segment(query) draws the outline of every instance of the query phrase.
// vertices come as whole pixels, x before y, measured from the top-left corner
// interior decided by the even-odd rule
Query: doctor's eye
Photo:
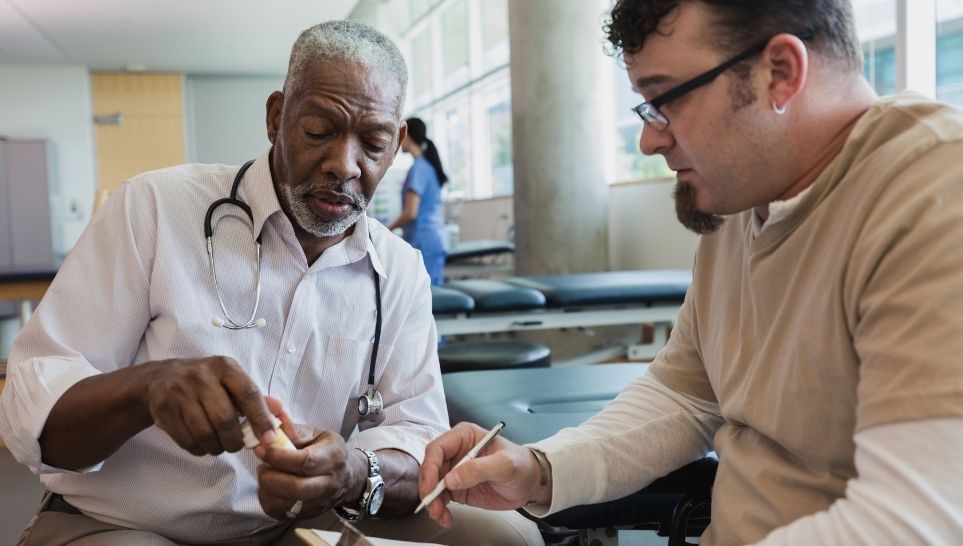
[[[305,129],[305,133],[309,138],[316,139],[324,139],[333,136],[333,133],[324,131],[314,131]]]
[[[364,141],[364,146],[369,150],[376,153],[380,153],[385,151],[386,147],[383,143],[378,142]]]

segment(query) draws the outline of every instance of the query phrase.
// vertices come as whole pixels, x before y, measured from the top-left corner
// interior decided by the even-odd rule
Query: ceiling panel
[[[284,74],[290,48],[300,31],[320,21],[345,18],[359,0],[55,0],[0,0],[0,62],[54,62],[86,65],[93,70],[122,70],[132,66],[152,71],[171,71],[218,74]]]

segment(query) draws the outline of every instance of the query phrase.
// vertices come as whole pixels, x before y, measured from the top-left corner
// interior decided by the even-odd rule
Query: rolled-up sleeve
[[[51,410],[62,395],[76,383],[91,376],[129,366],[136,353],[145,328],[150,319],[148,296],[154,229],[152,209],[143,205],[145,200],[125,185],[114,193],[92,221],[64,263],[33,316],[15,340],[8,362],[8,376],[0,401],[0,432],[15,458],[38,474],[68,472],[43,464],[39,439]],[[98,470],[97,465],[85,471]]]

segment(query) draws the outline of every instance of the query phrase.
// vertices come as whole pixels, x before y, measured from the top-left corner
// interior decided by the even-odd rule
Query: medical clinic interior
[[[354,460],[369,465],[358,514],[376,519],[380,502],[399,502],[380,478],[371,431],[386,423],[442,419],[424,438],[402,441],[415,481],[426,444],[462,421],[499,434],[493,445],[530,450],[533,481],[550,496],[522,500],[516,514],[548,545],[735,544],[732,537],[760,539],[777,526],[788,544],[876,543],[824,539],[788,524],[841,511],[875,469],[859,455],[886,443],[872,432],[913,423],[960,423],[958,402],[916,404],[903,419],[862,399],[917,380],[870,372],[890,346],[864,341],[890,316],[871,292],[909,261],[920,265],[947,253],[899,250],[912,236],[895,237],[871,266],[844,266],[816,295],[799,295],[817,259],[781,266],[779,285],[754,304],[738,300],[777,266],[716,247],[741,236],[756,244],[813,200],[833,198],[819,179],[784,205],[731,197],[702,236],[683,223],[686,184],[704,164],[732,173],[748,154],[739,129],[719,130],[710,100],[751,70],[747,85],[760,82],[760,66],[790,51],[765,77],[798,69],[796,95],[752,96],[730,114],[806,126],[803,86],[823,85],[823,35],[803,28],[767,34],[757,47],[658,64],[666,75],[644,78],[648,60],[680,51],[661,44],[687,39],[685,24],[730,3],[687,0],[656,13],[657,25],[643,42],[613,44],[613,7],[673,3],[638,0],[84,0],[0,0],[0,390],[0,546],[11,544],[49,509],[134,528],[139,508],[98,519],[107,496],[128,486],[84,477],[136,463],[138,476],[170,472],[174,461],[230,459],[237,448],[185,452],[175,427],[161,429],[159,413],[127,435],[137,448],[91,459],[82,441],[59,451],[80,470],[60,471],[45,450],[56,440],[43,421],[60,396],[103,375],[133,373],[141,363],[230,354],[258,388],[298,421],[323,410],[339,419],[306,424],[332,431]],[[854,86],[875,101],[925,101],[951,119],[963,104],[963,0],[850,0],[855,39]],[[592,486],[602,470],[573,471],[574,461],[647,467],[646,456],[597,448],[618,436],[563,435],[582,460],[548,439],[607,410],[616,421],[645,403],[613,402],[629,385],[632,392],[665,389],[665,404],[681,404],[694,426],[687,454],[632,486]],[[832,340],[809,339],[787,354],[844,355],[854,372],[774,372],[745,383],[712,364],[723,358],[752,362],[792,336],[776,330],[822,321]],[[355,184],[306,196],[290,185],[328,168],[308,157],[366,123],[363,109],[382,100],[401,108],[351,146],[359,155]],[[340,19],[380,32],[341,68],[310,80],[320,61],[294,62],[291,45],[306,28]],[[758,445],[779,444],[779,431],[823,414],[825,430],[845,430],[839,459],[780,444],[781,466],[726,464],[755,449],[735,438],[749,428],[763,429]],[[959,544],[963,505],[941,496],[928,516],[892,544]],[[307,499],[275,508],[255,495],[242,502],[237,484],[229,504],[265,518],[244,533],[295,522],[313,506]],[[349,123],[327,135],[294,114],[297,93],[316,88]],[[819,301],[838,301],[839,315],[793,317],[778,303],[785,292],[810,313]],[[798,150],[760,151],[751,166],[774,165],[777,156],[797,167],[810,148],[801,138]],[[845,417],[816,408],[834,383],[853,408]],[[925,295],[898,304],[907,320],[932,315]],[[311,230],[300,219],[318,212],[358,215]],[[796,479],[839,503],[787,494]],[[840,260],[868,260],[860,231]],[[908,471],[895,480],[920,495],[931,490]],[[758,422],[742,398],[776,403]],[[652,444],[684,442],[652,424]],[[214,544],[203,532],[195,542],[177,526],[173,543]],[[785,397],[768,392],[776,375],[790,383]],[[760,508],[724,508],[758,494]],[[374,66],[377,78],[353,79],[357,67]],[[900,200],[880,190],[878,205],[898,208]],[[717,203],[696,189],[689,206]],[[147,501],[133,493],[116,502],[130,507]],[[844,135],[871,131],[854,118]],[[393,51],[402,57],[407,77],[398,79]],[[874,519],[856,519],[853,528],[875,529]],[[721,271],[746,267],[741,283]],[[331,241],[313,256],[306,241]],[[843,92],[824,99],[848,109]],[[622,466],[609,482],[632,481]],[[244,524],[210,517],[208,527]],[[913,322],[890,336],[914,336]],[[960,473],[942,477],[963,491]],[[851,244],[843,221],[838,244]],[[705,361],[696,374],[684,359]],[[151,469],[152,448],[164,464]],[[234,398],[238,418],[249,410]],[[886,223],[867,219],[867,231]]]

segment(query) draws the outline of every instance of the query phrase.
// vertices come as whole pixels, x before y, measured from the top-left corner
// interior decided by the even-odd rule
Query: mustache
[[[367,206],[367,199],[361,191],[356,189],[352,188],[348,182],[320,183],[305,182],[299,185],[294,188],[294,195],[300,199],[302,199],[309,195],[314,195],[323,199],[334,202],[347,204],[357,209],[361,209]]]

